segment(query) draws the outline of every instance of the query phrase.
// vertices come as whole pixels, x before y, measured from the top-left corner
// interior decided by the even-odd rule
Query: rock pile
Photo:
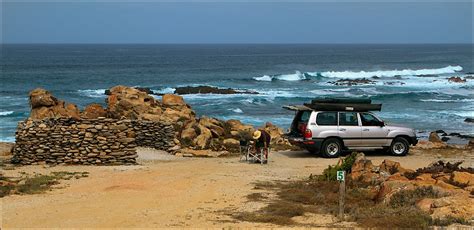
[[[87,119],[59,118],[48,118],[50,119],[36,120],[29,119],[19,123],[16,135],[16,142],[13,152],[12,162],[22,164],[33,164],[37,163],[58,164],[135,164],[137,155],[135,147],[139,146],[150,147],[166,150],[174,146],[174,129],[171,125],[164,123],[136,120],[118,120],[109,118]]]
[[[63,101],[56,99],[51,93],[46,90],[39,88],[30,91],[29,98],[31,109],[30,117],[33,119],[39,119],[55,117],[70,117],[78,119],[80,116],[80,112],[76,105],[72,104],[67,104]]]
[[[118,120],[144,121],[136,124],[134,131],[137,138],[137,145],[167,150],[168,146],[180,145],[170,150],[174,152],[182,147],[193,150],[205,150],[238,152],[239,140],[251,138],[251,133],[255,130],[253,126],[244,124],[237,120],[231,120],[225,121],[208,117],[197,118],[194,112],[181,96],[173,94],[166,94],[162,95],[161,101],[150,95],[151,90],[143,88],[134,88],[119,85],[107,90],[106,109],[99,104],[90,104],[81,112],[75,105],[66,103],[57,99],[44,89],[35,89],[30,94],[30,101],[32,109],[30,118],[34,121],[51,118],[73,118],[77,123],[103,121],[103,118]],[[281,150],[292,145],[282,137],[283,131],[279,128],[269,123],[260,128],[269,132],[272,138],[272,144],[278,144]],[[160,135],[147,132],[154,129],[148,126],[155,123],[160,124],[164,123],[172,125],[175,131],[173,139],[168,135],[163,141],[157,141]],[[22,135],[26,134],[20,126],[16,137],[25,140]],[[187,90],[207,90],[207,88],[187,88]],[[219,93],[230,93],[230,91],[223,91]],[[150,124],[145,121],[156,122]],[[172,139],[173,144],[167,142]],[[167,136],[169,131],[165,131]],[[144,138],[149,136],[151,139]],[[29,138],[33,138],[30,134]]]
[[[462,162],[448,163],[441,161],[435,162],[427,167],[416,170],[416,171],[403,168],[398,162],[384,160],[381,165],[376,166],[362,154],[358,154],[351,169],[350,178],[353,180],[360,181],[370,185],[369,188],[374,196],[374,200],[380,202],[389,203],[392,197],[397,193],[404,191],[414,190],[421,187],[432,187],[434,191],[438,192],[442,196],[437,198],[424,198],[416,202],[417,207],[428,213],[434,218],[442,218],[453,217],[457,218],[470,219],[474,217],[474,196],[474,168],[465,168],[459,167]]]

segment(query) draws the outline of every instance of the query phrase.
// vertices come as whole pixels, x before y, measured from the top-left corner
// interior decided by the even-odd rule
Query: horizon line
[[[208,42],[198,43],[169,43],[165,42],[159,43],[145,43],[123,42],[111,42],[109,43],[97,42],[43,42],[26,43],[21,42],[17,43],[13,42],[12,43],[8,42],[8,43],[1,42],[0,45],[474,45],[474,42],[468,43],[452,43],[448,42],[444,43],[438,42],[426,42],[422,43],[414,42],[413,43],[407,42],[400,43],[384,42],[377,42],[369,43],[371,42],[351,43],[323,43],[286,43],[288,42],[276,43],[271,42],[269,43],[257,42],[253,43],[241,42],[243,43],[225,42],[218,42],[212,43]]]

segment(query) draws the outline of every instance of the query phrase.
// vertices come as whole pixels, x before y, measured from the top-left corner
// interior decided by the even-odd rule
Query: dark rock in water
[[[437,75],[433,74],[420,74],[422,75],[417,75],[417,77],[437,77]]]
[[[469,74],[470,75],[474,74],[474,72],[468,72],[465,74]]]
[[[336,81],[328,82],[329,84],[345,86],[360,85],[370,84],[374,84],[377,82],[366,78],[359,78],[357,79],[340,79]]]
[[[464,122],[473,123],[474,123],[474,118],[466,118],[464,121]]]
[[[472,75],[468,75],[470,76],[465,76],[464,79],[474,79],[474,76]],[[474,73],[473,72],[473,74],[474,74]]]
[[[437,130],[434,132],[439,133],[447,133],[443,130]]]
[[[398,80],[402,79],[402,76],[400,75],[396,75],[392,78],[396,79],[400,79]]]
[[[458,137],[462,135],[459,133],[450,133],[449,136],[458,136]]]
[[[466,79],[461,79],[463,78],[456,76],[452,76],[454,77],[449,77],[448,80],[448,82],[461,83],[465,83],[466,81]]]
[[[258,92],[241,90],[235,90],[230,88],[224,89],[208,86],[200,86],[194,87],[188,86],[186,87],[177,87],[175,91],[175,93],[180,95],[187,94],[258,94]]]
[[[446,136],[442,137],[441,140],[444,142],[446,142],[451,139],[448,137],[444,137]]]
[[[440,135],[442,136],[448,136],[448,134],[444,133],[442,134]]]
[[[405,83],[400,81],[391,81],[387,82],[384,82],[384,85],[405,85]]]
[[[111,93],[110,89],[106,89],[104,93],[106,95],[111,95]]]
[[[381,78],[377,76],[373,76],[370,78],[375,79],[379,79]]]

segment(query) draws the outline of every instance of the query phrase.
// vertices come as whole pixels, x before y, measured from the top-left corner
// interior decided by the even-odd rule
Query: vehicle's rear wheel
[[[401,137],[396,137],[392,142],[389,150],[392,155],[397,156],[406,156],[409,150],[409,143],[405,138]]]
[[[332,158],[334,158],[339,157],[342,152],[343,148],[343,144],[342,143],[339,139],[334,138],[330,138],[326,140],[323,143],[321,151],[323,157]]]

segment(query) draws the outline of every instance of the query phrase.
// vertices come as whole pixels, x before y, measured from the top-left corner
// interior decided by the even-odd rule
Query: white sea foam
[[[79,94],[81,94],[81,95],[93,98],[99,98],[106,97],[105,93],[105,89],[87,89],[83,90],[78,90]]]
[[[243,111],[239,108],[234,108],[230,109],[227,109],[231,111],[232,111],[236,113],[243,113]]]
[[[332,78],[347,78],[351,79],[364,78],[369,78],[374,76],[383,77],[406,76],[434,75],[455,73],[464,69],[460,66],[446,66],[448,67],[433,69],[422,69],[414,70],[410,69],[398,70],[390,70],[368,71],[361,71],[357,72],[351,71],[329,71],[320,73],[323,77]],[[311,75],[315,75],[315,73],[307,73]]]
[[[427,102],[433,102],[442,103],[463,102],[474,102],[474,99],[420,99],[420,101]]]
[[[172,94],[174,93],[176,89],[175,88],[167,87],[162,89],[157,90],[153,90],[153,92],[160,94]]]
[[[297,81],[304,80],[307,78],[299,71],[295,71],[295,73],[293,74],[288,74],[278,75],[272,76],[266,75],[259,77],[255,77],[252,79],[259,81],[270,81],[274,80],[287,81]]]
[[[0,116],[6,116],[10,115],[14,113],[14,111],[1,111],[0,114]]]

